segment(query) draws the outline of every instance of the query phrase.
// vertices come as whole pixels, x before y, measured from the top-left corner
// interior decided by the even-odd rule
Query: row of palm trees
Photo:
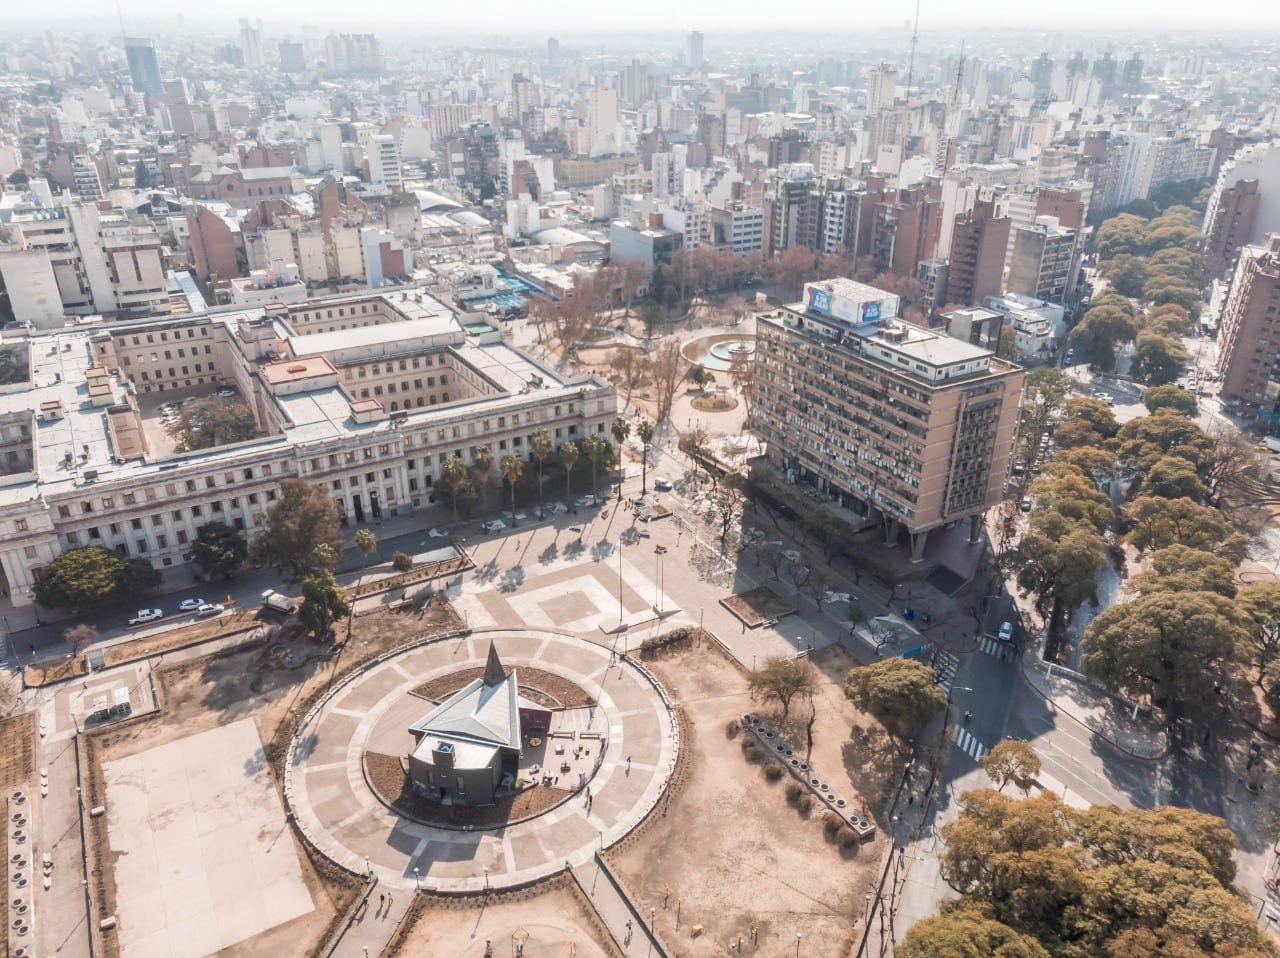
[[[450,493],[456,522],[458,498],[470,485],[482,488],[488,484],[495,462],[495,454],[487,445],[479,445],[471,448],[469,465],[458,455],[449,456],[442,465],[441,480]],[[582,454],[592,463],[593,495],[595,499],[598,483],[597,468],[610,452],[609,444],[601,434],[588,434],[579,444],[569,440],[559,447],[558,457],[566,473],[566,498],[572,503],[571,481],[573,468]],[[545,428],[539,428],[531,435],[529,444],[530,454],[538,465],[539,514],[543,516],[543,465],[554,449],[553,437]],[[524,474],[525,461],[519,454],[507,453],[497,462],[502,480],[508,484],[511,498],[512,526],[516,524],[515,486]],[[632,424],[619,415],[611,424],[610,431],[618,447],[618,456],[620,462],[623,444],[632,432]],[[651,422],[643,420],[635,426],[635,432],[647,449],[654,436],[655,428]],[[642,493],[647,486],[647,455],[643,459]]]

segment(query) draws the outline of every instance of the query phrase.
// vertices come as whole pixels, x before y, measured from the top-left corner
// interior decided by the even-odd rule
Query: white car
[[[1001,624],[998,634],[998,639],[1001,641],[1008,642],[1012,640],[1013,632],[1013,626],[1011,622],[1006,621]]]
[[[206,604],[204,599],[200,598],[189,598],[181,601],[179,607],[180,611],[185,612],[195,611]]]
[[[497,532],[506,529],[506,524],[501,520],[496,519],[481,523],[481,529],[486,532]]]
[[[152,609],[144,609],[138,610],[137,614],[128,620],[128,626],[136,626],[159,620],[164,617],[161,609],[154,608]]]
[[[653,483],[653,487],[655,491],[663,492],[672,490],[672,485],[671,481],[663,477],[659,476],[654,478]]]
[[[223,604],[217,604],[203,603],[196,610],[196,614],[201,617],[207,617],[219,615],[226,610]]]
[[[449,536],[446,531],[436,528],[431,528],[428,532],[428,536],[432,538],[441,538]]]

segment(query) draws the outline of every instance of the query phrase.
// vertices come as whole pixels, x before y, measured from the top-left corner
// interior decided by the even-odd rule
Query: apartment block
[[[894,542],[903,528],[910,535],[913,559],[921,560],[929,530],[968,518],[973,539],[980,531],[982,514],[1001,500],[1013,446],[1024,380],[1023,368],[996,358],[994,351],[898,320],[899,297],[846,278],[806,284],[803,301],[758,317],[754,406],[750,424],[765,442],[768,465],[786,481],[809,481],[855,515],[883,521],[887,541]]]
[[[1221,395],[1224,405],[1239,412],[1256,416],[1258,424],[1273,434],[1280,434],[1280,371],[1276,368],[1280,350],[1280,235],[1273,234],[1267,246],[1245,246],[1242,250],[1223,309],[1220,324],[1218,370],[1222,378]]]
[[[615,390],[593,377],[563,378],[502,341],[499,333],[469,334],[449,307],[416,289],[184,317],[61,330],[18,340],[29,356],[29,381],[0,391],[0,582],[16,604],[28,604],[38,571],[65,549],[98,544],[125,557],[142,557],[161,570],[183,566],[200,526],[217,519],[251,535],[259,530],[284,478],[298,478],[327,487],[346,522],[361,522],[412,511],[432,499],[444,460],[455,454],[469,462],[476,447],[527,456],[533,430],[547,428],[556,444],[606,432],[618,409]],[[233,387],[254,412],[260,437],[230,446],[179,453],[159,420],[161,402],[208,394],[224,386]]]

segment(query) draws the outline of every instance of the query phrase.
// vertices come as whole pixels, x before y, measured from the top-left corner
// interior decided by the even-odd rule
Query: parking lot
[[[137,399],[140,417],[149,456],[153,458],[170,455],[176,451],[182,409],[198,400],[213,396],[221,396],[228,399],[237,397],[239,393],[229,385],[214,389],[172,391],[156,394],[139,395]]]

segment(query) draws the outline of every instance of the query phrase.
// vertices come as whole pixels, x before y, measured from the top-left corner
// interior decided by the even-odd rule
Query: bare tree
[[[91,624],[85,623],[80,623],[64,630],[63,635],[64,640],[71,649],[73,654],[78,654],[86,647],[98,638],[99,632],[97,628]]]
[[[683,378],[685,362],[681,354],[678,342],[674,340],[668,340],[660,348],[651,361],[652,375],[656,394],[658,423],[668,418],[673,404],[675,394]]]

